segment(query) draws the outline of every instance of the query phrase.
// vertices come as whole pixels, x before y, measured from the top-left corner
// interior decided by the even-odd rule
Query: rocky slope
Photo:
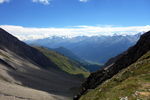
[[[0,48],[3,49],[7,49],[24,58],[36,63],[37,64],[46,68],[46,67],[50,67],[51,65],[51,69],[53,66],[53,68],[57,68],[55,64],[53,63],[46,57],[40,52],[37,50],[27,45],[23,42],[20,41],[15,37],[9,34],[9,33],[2,29],[0,29]]]
[[[123,69],[128,67],[130,65],[137,61],[138,59],[150,50],[150,32],[149,32],[145,33],[145,34],[141,36],[140,40],[132,47],[131,47],[125,52],[119,56],[116,57],[118,58],[114,58],[116,59],[112,61],[108,63],[107,62],[107,66],[100,70],[91,74],[86,81],[82,85],[82,89],[80,93],[81,94],[77,94],[79,95],[75,97],[75,100],[78,100],[79,99],[81,95],[85,94],[89,89],[93,89],[97,87],[97,86],[101,84],[105,81],[111,78]]]
[[[4,30],[0,28],[0,100],[11,100],[15,99],[16,100],[67,100],[71,98],[75,94],[78,89],[78,87],[81,83],[81,80],[73,76],[68,74],[63,71],[54,63],[42,53],[36,49],[29,46],[19,40]]]

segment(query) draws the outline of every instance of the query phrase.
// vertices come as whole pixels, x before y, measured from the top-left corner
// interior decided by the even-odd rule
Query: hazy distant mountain
[[[82,60],[74,54],[74,53],[67,49],[63,47],[59,47],[54,49],[53,50],[68,57],[71,59],[79,61]]]
[[[55,36],[43,39],[35,40],[26,41],[27,43],[36,45],[45,46],[51,48],[55,48],[64,47],[68,49],[80,58],[88,61],[100,63],[104,63],[110,58],[117,55],[118,54],[124,51],[129,47],[135,44],[139,38],[142,33],[139,33],[135,35],[122,35],[104,36],[93,36],[89,37],[85,36],[80,36],[71,38],[63,37],[57,37]]]
[[[94,72],[101,68],[103,65],[101,65],[94,63],[88,62],[76,56],[74,53],[67,49],[63,47],[58,47],[60,48],[53,49],[59,53],[63,54],[65,56],[69,57],[70,59],[74,59],[73,60],[78,62],[79,63],[85,68],[91,72]]]

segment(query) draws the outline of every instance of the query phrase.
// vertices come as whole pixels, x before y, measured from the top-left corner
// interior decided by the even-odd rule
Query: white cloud
[[[77,26],[73,27],[59,28],[32,28],[19,26],[7,25],[0,25],[0,27],[4,29],[13,35],[17,37],[22,40],[26,40],[39,39],[45,38],[53,36],[61,36],[68,37],[85,36],[111,36],[115,34],[122,35],[132,35],[136,34],[140,32],[145,32],[150,30],[150,26],[149,25],[145,26],[138,26],[122,27],[105,26]]]
[[[88,2],[90,0],[78,0],[81,2]]]
[[[41,3],[45,5],[49,5],[51,0],[32,0],[32,2],[37,3]]]
[[[11,1],[9,0],[0,0],[0,4]]]

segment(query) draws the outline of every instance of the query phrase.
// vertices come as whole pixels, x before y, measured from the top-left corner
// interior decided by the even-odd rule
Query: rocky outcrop
[[[102,83],[108,79],[109,79],[115,75],[116,74],[123,69],[127,67],[133,63],[144,54],[150,50],[150,31],[142,35],[139,41],[132,47],[131,47],[126,51],[115,58],[111,59],[107,64],[107,66],[96,72],[92,73],[91,74],[87,79],[82,85],[82,88],[80,93],[76,96],[75,96],[74,100],[78,100],[79,99],[81,95],[85,94],[88,90],[89,89],[93,89],[95,88]]]

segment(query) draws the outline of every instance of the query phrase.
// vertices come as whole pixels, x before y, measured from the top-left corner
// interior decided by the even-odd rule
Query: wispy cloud
[[[33,3],[40,3],[45,5],[49,5],[52,0],[32,0]],[[0,4],[11,1],[9,0],[0,0]],[[79,0],[79,2],[84,2],[85,3],[89,1],[90,0]]]
[[[0,0],[0,4],[11,1],[9,0]]]
[[[78,0],[81,2],[88,2],[90,0]]]
[[[150,30],[150,26],[149,25],[145,26],[138,26],[122,27],[105,26],[78,26],[74,27],[60,28],[40,28],[24,27],[20,26],[6,25],[0,25],[0,27],[4,29],[13,35],[17,37],[22,40],[26,40],[39,39],[45,38],[53,36],[61,36],[68,37],[85,36],[111,36],[115,34],[122,35],[132,35],[136,34],[140,32],[145,32]]]
[[[32,0],[32,2],[36,3],[40,3],[45,5],[49,5],[51,0]]]

